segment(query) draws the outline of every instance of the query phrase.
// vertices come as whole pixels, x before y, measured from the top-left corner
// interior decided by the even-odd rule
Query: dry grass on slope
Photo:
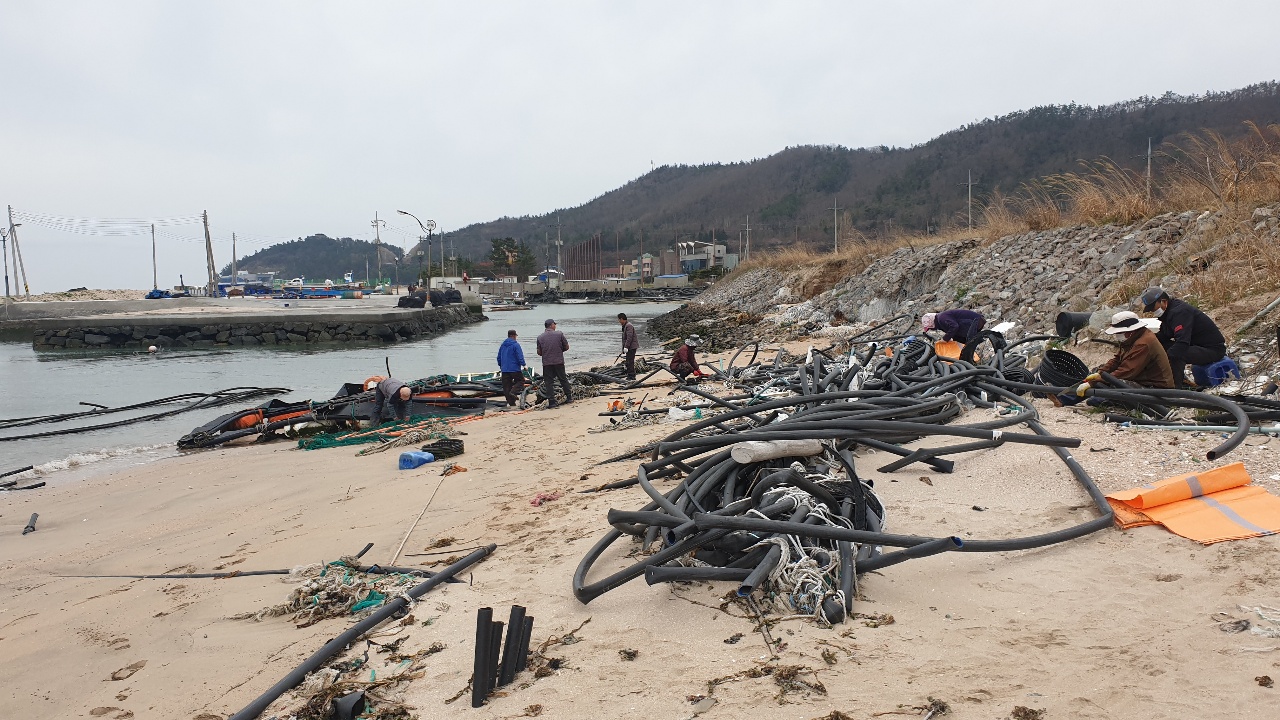
[[[797,284],[790,289],[801,299],[807,300],[830,289],[840,282],[862,272],[876,260],[901,248],[915,248],[946,243],[956,240],[975,237],[974,233],[957,230],[944,234],[928,235],[896,234],[884,239],[871,240],[860,234],[843,239],[840,252],[819,251],[809,247],[793,247],[760,252],[749,261],[739,266],[742,271],[767,268],[797,276]]]

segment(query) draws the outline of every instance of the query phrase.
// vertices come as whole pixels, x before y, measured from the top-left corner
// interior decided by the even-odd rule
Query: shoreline
[[[413,566],[494,541],[499,551],[467,572],[466,583],[440,587],[414,607],[412,625],[388,624],[373,634],[379,644],[403,636],[406,653],[440,642],[446,649],[425,659],[426,675],[405,685],[402,697],[422,717],[515,717],[538,705],[549,717],[598,718],[601,705],[617,705],[625,717],[692,717],[688,695],[707,695],[707,681],[759,667],[768,657],[751,621],[717,609],[730,583],[650,587],[636,580],[584,606],[571,597],[569,577],[584,553],[607,529],[606,510],[639,508],[646,500],[638,487],[591,495],[577,492],[634,475],[636,462],[594,463],[672,432],[666,423],[595,434],[606,397],[548,411],[501,413],[463,426],[467,472],[441,477],[441,462],[399,472],[395,451],[358,458],[353,447],[302,451],[285,444],[221,448],[173,457],[78,483],[5,496],[0,525],[12,548],[3,563],[0,659],[15,716],[46,719],[77,716],[225,718],[351,623],[334,618],[300,630],[284,616],[257,621],[229,619],[283,601],[298,581],[274,576],[173,580],[81,576],[290,568],[335,559],[375,543],[365,562]],[[1269,717],[1273,696],[1251,678],[1276,673],[1280,641],[1220,631],[1214,613],[1242,615],[1238,607],[1274,606],[1280,551],[1273,537],[1203,547],[1152,527],[1123,532],[1111,529],[1046,549],[994,555],[952,553],[875,572],[862,578],[856,611],[868,616],[828,629],[793,620],[773,627],[786,646],[776,664],[801,667],[826,690],[774,700],[779,687],[767,677],[739,679],[717,688],[708,718],[815,718],[836,710],[858,717],[945,701],[956,718],[1005,717],[1017,706],[1048,708],[1050,716],[1102,718]],[[869,452],[857,463],[889,506],[890,531],[998,537],[1069,525],[1094,516],[1086,494],[1064,474],[1047,448],[1008,447],[956,456],[956,473],[945,475],[913,468],[879,474],[882,454]],[[1115,429],[1036,400],[1050,432],[1084,439],[1077,457],[1105,492],[1204,467],[1200,457],[1219,437],[1170,437]],[[480,710],[444,701],[467,685],[476,608],[487,605],[502,616],[513,603],[535,615],[534,644],[574,630],[581,642],[553,649],[563,666],[545,679],[527,676]],[[1259,485],[1280,491],[1280,459],[1271,439],[1253,438],[1225,461],[1243,460]],[[396,667],[363,641],[344,657],[369,655],[379,678]],[[606,556],[597,574],[627,562],[615,551]],[[36,533],[19,535],[30,512],[40,513]],[[529,500],[556,491],[560,498],[534,507]],[[623,649],[639,650],[634,661],[619,658]]]

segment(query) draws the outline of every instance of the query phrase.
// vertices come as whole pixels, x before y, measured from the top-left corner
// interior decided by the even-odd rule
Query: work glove
[[[1101,374],[1096,372],[1087,376],[1084,380],[1085,383],[1095,383],[1101,380]]]
[[[1075,393],[1078,397],[1083,398],[1091,386],[1090,386],[1089,382],[1083,382],[1076,387]]]

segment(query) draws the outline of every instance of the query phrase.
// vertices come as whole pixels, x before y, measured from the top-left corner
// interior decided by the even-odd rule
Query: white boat
[[[585,304],[592,303],[593,300],[585,298],[561,298],[558,302],[562,304]]]
[[[487,297],[482,297],[482,312],[489,312],[510,311],[523,310],[530,310],[536,306],[525,304],[519,304],[510,300],[505,298]]]

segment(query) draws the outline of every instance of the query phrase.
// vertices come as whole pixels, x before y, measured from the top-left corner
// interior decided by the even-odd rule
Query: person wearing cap
[[[1197,308],[1183,301],[1173,298],[1162,288],[1157,286],[1145,290],[1140,298],[1144,311],[1152,313],[1163,324],[1156,336],[1166,352],[1171,366],[1176,387],[1183,388],[1186,383],[1186,365],[1206,366],[1223,359],[1226,354],[1225,339],[1213,320]]]
[[[618,313],[617,318],[622,328],[622,349],[626,353],[625,362],[627,380],[632,381],[636,380],[635,365],[635,357],[639,347],[639,343],[636,329],[629,321],[625,313]]]
[[[408,420],[408,403],[412,396],[411,388],[399,380],[388,377],[378,382],[375,388],[374,407],[371,421],[374,426],[381,424],[386,403],[389,399],[397,419],[402,422]]]
[[[924,331],[937,330],[943,332],[945,341],[955,340],[963,345],[976,338],[985,326],[985,317],[975,311],[959,308],[936,313],[925,313],[921,319],[922,327]]]
[[[512,407],[517,404],[518,394],[524,389],[524,382],[523,369],[526,365],[524,354],[521,346],[518,341],[518,335],[516,329],[508,329],[507,337],[500,346],[497,356],[497,360],[501,373],[503,391],[508,407]]]
[[[537,353],[542,359],[544,382],[543,392],[548,401],[548,407],[553,408],[558,405],[554,393],[554,382],[558,377],[565,396],[565,404],[570,404],[573,400],[570,382],[565,369],[564,353],[570,346],[564,334],[556,329],[556,322],[552,319],[547,319],[544,323],[544,332],[538,336],[536,343]]]
[[[685,381],[690,374],[698,378],[702,376],[694,352],[701,342],[699,336],[694,335],[685,339],[683,343],[676,351],[670,363],[670,369],[678,378],[682,385]]]
[[[1121,335],[1122,341],[1117,353],[1076,387],[1073,396],[1069,393],[1056,396],[1057,404],[1073,405],[1079,402],[1089,389],[1102,381],[1102,373],[1107,373],[1118,379],[1140,387],[1168,389],[1174,387],[1174,378],[1167,355],[1157,339],[1154,331],[1160,329],[1161,321],[1156,319],[1142,319],[1134,312],[1122,311],[1113,315],[1110,326],[1103,331],[1110,335]]]

